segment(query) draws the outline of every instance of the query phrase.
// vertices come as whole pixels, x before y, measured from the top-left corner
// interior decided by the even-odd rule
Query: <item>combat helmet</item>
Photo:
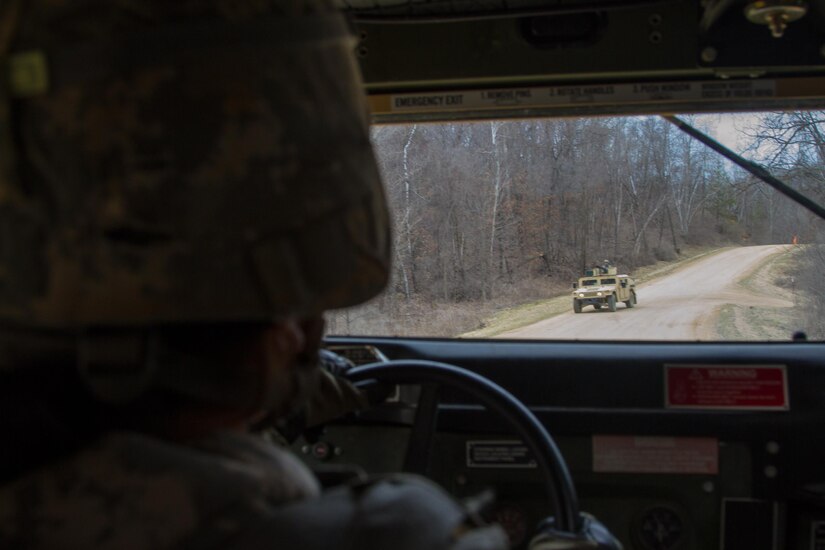
[[[390,242],[387,208],[369,139],[366,106],[352,51],[355,46],[344,20],[322,2],[115,0],[6,2],[0,39],[8,83],[0,96],[2,172],[0,176],[0,322],[4,326],[59,330],[105,326],[141,326],[184,323],[257,322],[359,304],[383,290],[389,274]],[[93,4],[99,20],[88,18]]]

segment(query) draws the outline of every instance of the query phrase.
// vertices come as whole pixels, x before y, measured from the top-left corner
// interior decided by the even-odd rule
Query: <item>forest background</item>
[[[822,290],[825,267],[825,223],[659,117],[552,119],[374,126],[372,135],[393,216],[394,261],[392,279],[386,293],[364,306],[332,313],[328,320],[330,334],[454,336],[479,327],[496,311],[566,293],[584,268],[607,259],[628,273],[657,261],[670,261],[699,250],[723,246],[791,243],[794,238],[805,246],[791,279],[805,296],[805,307],[799,308],[799,324],[814,338],[825,338],[825,294]],[[764,165],[784,181],[822,204],[825,200],[825,112],[751,114],[739,132],[744,155]],[[733,125],[722,117],[683,118],[712,134],[720,122],[730,131]]]

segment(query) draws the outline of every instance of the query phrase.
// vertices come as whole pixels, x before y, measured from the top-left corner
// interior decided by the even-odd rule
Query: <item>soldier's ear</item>
[[[286,368],[294,361],[295,357],[304,351],[306,340],[304,329],[300,321],[291,319],[274,323],[262,331],[260,344],[265,355],[262,359],[269,362],[277,368]]]

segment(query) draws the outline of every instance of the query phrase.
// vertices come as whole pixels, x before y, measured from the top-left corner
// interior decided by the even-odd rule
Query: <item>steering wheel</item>
[[[438,407],[437,388],[442,385],[458,389],[472,396],[482,404],[502,417],[530,450],[544,479],[544,487],[548,500],[556,509],[555,528],[570,533],[580,532],[582,518],[580,514],[577,495],[567,466],[552,437],[531,411],[510,393],[493,382],[471,371],[450,364],[421,360],[396,360],[355,367],[346,372],[346,377],[358,386],[376,382],[394,384],[423,384],[422,393],[418,406],[408,452],[408,461],[427,456],[432,444],[432,433],[435,428]]]

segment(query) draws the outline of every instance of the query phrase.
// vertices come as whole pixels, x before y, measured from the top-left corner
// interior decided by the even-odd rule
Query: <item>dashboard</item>
[[[825,547],[825,362],[822,344],[803,342],[744,344],[722,343],[600,343],[330,337],[327,346],[361,364],[377,360],[416,359],[446,362],[489,378],[522,401],[553,436],[573,476],[582,510],[597,516],[629,549],[760,549],[787,548],[819,550]],[[404,386],[384,404],[327,426],[296,442],[297,451],[316,469],[356,465],[371,474],[411,469],[436,481],[458,498],[467,499],[507,530],[515,549],[524,547],[536,525],[554,512],[543,492],[542,479],[528,450],[503,421],[457,389],[440,389],[436,430],[426,456],[411,467],[407,450],[421,393],[416,386]]]

